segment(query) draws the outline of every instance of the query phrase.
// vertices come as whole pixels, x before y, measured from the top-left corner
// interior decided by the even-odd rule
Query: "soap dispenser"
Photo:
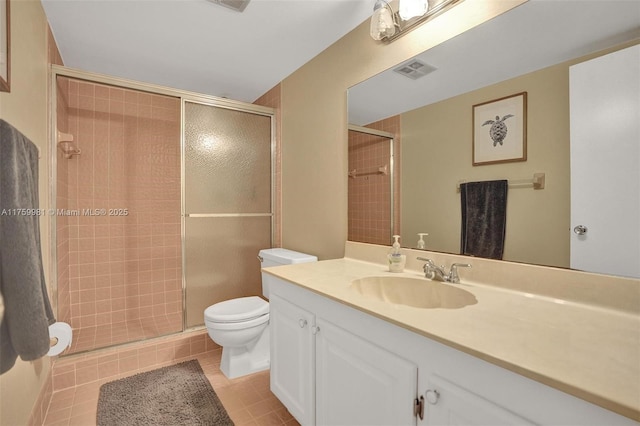
[[[423,249],[423,251],[426,247],[425,242],[423,238],[424,236],[428,236],[430,234],[426,233],[418,233],[419,239],[417,243],[417,249]]]
[[[403,255],[400,250],[399,235],[393,235],[394,241],[391,252],[388,254],[389,272],[403,272],[405,265],[406,259],[406,255]]]

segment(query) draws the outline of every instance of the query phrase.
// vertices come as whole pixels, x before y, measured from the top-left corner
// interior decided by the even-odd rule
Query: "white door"
[[[571,197],[571,267],[580,270],[640,278],[640,59],[640,44],[570,67]]]
[[[416,418],[413,414],[413,404],[417,391],[417,369],[416,365],[371,343],[325,320],[317,319],[318,332],[316,336],[316,420],[318,425],[364,425],[368,426],[383,425],[387,426],[416,425]]]
[[[270,386],[272,391],[299,423],[306,426],[315,424],[314,403],[314,395],[315,377],[314,373],[315,353],[314,345],[315,337],[310,330],[314,325],[314,315],[274,294],[270,294],[270,353],[271,357],[270,376]]]
[[[429,381],[429,388],[425,394],[425,411],[426,425],[431,426],[503,426],[507,425],[532,426],[533,423],[490,401],[477,394],[473,393],[438,376],[430,376]]]

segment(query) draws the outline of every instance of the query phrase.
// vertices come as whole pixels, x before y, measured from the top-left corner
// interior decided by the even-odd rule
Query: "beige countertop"
[[[385,265],[347,258],[319,262],[267,268],[265,272],[444,344],[636,420],[640,420],[640,317],[637,313],[534,294],[465,280],[461,269],[462,283],[445,285],[459,286],[476,296],[478,303],[457,309],[424,309],[388,303],[360,294],[351,287],[351,282],[356,279],[371,276],[401,276],[425,279],[422,273],[415,270],[397,274],[388,272]]]

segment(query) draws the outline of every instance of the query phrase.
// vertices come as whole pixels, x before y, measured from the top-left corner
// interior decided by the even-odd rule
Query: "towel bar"
[[[545,173],[534,173],[532,179],[509,180],[508,183],[509,188],[527,188],[531,187],[535,190],[540,190],[545,188]],[[456,187],[456,191],[459,192],[460,190],[460,185],[467,182],[466,180],[462,180],[457,183]]]
[[[388,173],[388,167],[385,163],[385,165],[374,168],[362,170],[358,171],[357,169],[353,169],[349,171],[348,176],[352,178],[355,178],[359,176],[377,174],[387,175]]]

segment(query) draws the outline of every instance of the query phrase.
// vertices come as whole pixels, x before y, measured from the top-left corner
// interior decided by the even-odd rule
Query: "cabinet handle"
[[[425,397],[421,395],[420,397],[415,399],[414,402],[414,416],[415,416],[421,420],[425,419],[424,418],[424,405]]]
[[[318,326],[313,326],[312,329],[312,334],[315,335],[318,333],[319,333],[320,329]]]
[[[438,402],[440,395],[438,391],[434,389],[428,389],[425,394],[427,402],[432,405],[434,405]]]
[[[299,323],[300,328],[304,328],[307,324],[307,321],[304,319],[299,319],[298,323]]]

